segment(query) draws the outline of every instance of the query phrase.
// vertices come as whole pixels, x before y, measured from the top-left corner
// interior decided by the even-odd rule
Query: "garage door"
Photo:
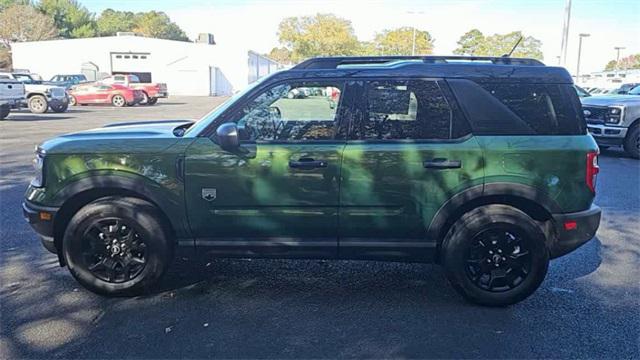
[[[147,72],[151,72],[150,53],[111,53],[111,73],[126,73]]]

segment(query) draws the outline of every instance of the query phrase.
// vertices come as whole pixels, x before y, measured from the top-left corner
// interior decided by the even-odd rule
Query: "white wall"
[[[230,92],[238,91],[248,84],[248,50],[241,45],[213,45],[130,36],[56,40],[16,43],[12,44],[13,66],[18,69],[26,69],[39,74],[46,80],[54,75],[80,73],[82,64],[88,62],[96,63],[100,72],[111,73],[111,52],[145,52],[151,54],[148,63],[149,69],[140,69],[150,71],[154,82],[166,82],[170,95],[185,95],[208,96],[210,92],[209,66],[218,67],[230,83]]]

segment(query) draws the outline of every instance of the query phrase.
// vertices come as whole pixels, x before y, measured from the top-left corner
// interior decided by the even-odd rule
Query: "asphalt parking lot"
[[[547,279],[532,297],[517,305],[501,309],[484,308],[465,303],[448,284],[439,266],[373,262],[212,259],[208,261],[189,261],[179,258],[154,294],[133,298],[102,298],[81,288],[64,268],[58,267],[56,257],[43,249],[36,236],[22,218],[20,202],[31,175],[31,161],[34,145],[58,134],[91,128],[117,121],[198,118],[223,100],[219,98],[171,98],[152,107],[115,108],[111,107],[73,107],[68,113],[35,115],[25,112],[13,113],[0,125],[0,358],[326,358],[640,358],[640,161],[628,159],[617,149],[604,152],[600,159],[597,202],[603,209],[603,218],[597,237],[573,253],[553,261]]]

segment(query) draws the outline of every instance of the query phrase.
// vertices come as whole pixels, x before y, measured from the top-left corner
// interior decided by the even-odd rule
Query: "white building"
[[[14,69],[26,69],[41,76],[46,80],[57,74],[75,74],[84,73],[91,80],[98,80],[112,74],[137,74],[143,82],[162,82],[167,84],[170,95],[208,96],[213,95],[229,95],[261,77],[279,69],[279,64],[244,47],[240,44],[215,44],[211,34],[202,34],[196,42],[185,42],[136,36],[130,32],[116,36],[76,39],[69,39],[13,43],[11,47]]]
[[[588,74],[581,74],[579,79],[575,80],[577,84],[584,87],[596,87],[608,89],[612,89],[617,88],[626,83],[640,83],[640,69],[630,69],[626,70],[620,69],[622,70],[595,72]]]

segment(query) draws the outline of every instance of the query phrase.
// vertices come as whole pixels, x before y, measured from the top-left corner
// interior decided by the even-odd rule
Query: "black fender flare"
[[[486,203],[501,203],[500,197],[518,198],[528,200],[538,205],[550,214],[563,212],[557,202],[548,196],[546,192],[532,186],[518,183],[495,182],[481,185],[477,185],[466,189],[454,195],[438,209],[427,230],[427,238],[440,244],[446,234],[442,232],[452,223],[452,217],[457,217],[477,206],[469,205],[476,203],[480,205],[485,205],[484,198],[489,202]],[[466,205],[471,207],[465,210]]]
[[[82,193],[96,192],[97,194],[104,193],[104,196],[118,195],[118,191],[125,195],[139,197],[149,201],[157,206],[161,212],[165,215],[177,237],[183,237],[190,235],[190,228],[185,215],[183,199],[181,196],[171,196],[167,194],[171,192],[159,184],[151,181],[139,175],[130,173],[122,174],[103,174],[97,173],[77,180],[68,184],[55,194],[54,202],[62,207],[71,199]],[[181,216],[171,216],[175,214],[181,214]]]

